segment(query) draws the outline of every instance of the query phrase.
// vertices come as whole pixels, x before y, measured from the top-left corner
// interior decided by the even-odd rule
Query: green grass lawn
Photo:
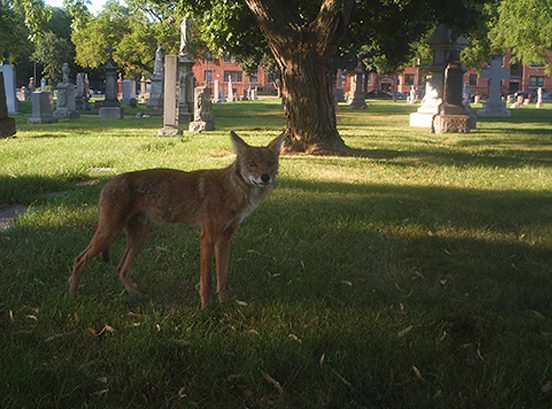
[[[157,136],[161,118],[102,121],[93,115],[49,125],[26,125],[26,118],[19,115],[17,138],[0,140],[0,206],[24,204],[30,211],[17,219],[12,228],[0,233],[0,408],[449,408],[546,409],[552,405],[552,106],[515,110],[510,119],[481,119],[473,133],[436,135],[408,126],[408,114],[417,107],[401,103],[370,101],[366,111],[353,111],[343,104],[338,113],[339,130],[347,145],[357,150],[359,157],[283,156],[278,184],[271,197],[248,218],[237,235],[232,249],[230,282],[235,300],[229,305],[200,312],[197,290],[199,263],[198,231],[182,226],[155,226],[132,272],[142,297],[125,294],[112,266],[95,259],[83,273],[81,294],[74,299],[65,294],[72,260],[87,244],[95,228],[98,194],[109,177],[122,172],[150,167],[170,167],[187,170],[227,166],[234,159],[227,131],[234,130],[252,144],[267,144],[284,126],[282,107],[274,100],[215,105],[217,132],[177,137]],[[111,250],[115,261],[122,255],[124,240],[118,240]]]

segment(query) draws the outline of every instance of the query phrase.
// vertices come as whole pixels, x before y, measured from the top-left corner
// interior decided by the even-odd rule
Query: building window
[[[414,85],[414,74],[405,74],[404,77],[404,85],[408,85],[410,86]]]
[[[477,81],[478,77],[477,74],[470,74],[469,77],[469,85],[472,86],[477,86]]]
[[[240,71],[226,71],[225,69],[224,74],[224,81],[228,81],[229,77],[231,78],[232,82],[242,82],[242,72]]]
[[[367,78],[366,83],[367,85],[371,85],[372,77],[371,73],[368,73],[366,74]]]
[[[208,62],[212,62],[214,58],[212,53],[208,52],[206,52],[204,56],[205,61]]]
[[[531,88],[532,87],[544,87],[544,81],[545,77],[543,76],[530,76],[529,80]]]
[[[212,81],[212,70],[204,70],[204,81]]]
[[[255,74],[251,74],[249,77],[250,84],[251,83],[257,83],[258,81],[258,76],[256,72]]]
[[[521,76],[521,64],[519,63],[513,63],[515,64],[510,64],[510,72],[511,76]]]
[[[533,68],[544,68],[544,64],[539,63],[535,62],[533,62],[529,65]]]
[[[227,55],[226,54],[223,58],[225,63],[229,63],[233,62],[233,60],[231,56]]]

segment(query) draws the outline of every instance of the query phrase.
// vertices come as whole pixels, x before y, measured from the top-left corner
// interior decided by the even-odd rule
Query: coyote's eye
[[[251,160],[248,162],[248,165],[251,167],[256,167],[257,165],[255,161]]]

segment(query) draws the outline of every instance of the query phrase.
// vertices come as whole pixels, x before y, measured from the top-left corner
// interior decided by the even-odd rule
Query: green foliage
[[[30,32],[28,28],[24,23],[24,14],[21,8],[15,7],[13,1],[9,0],[0,0],[0,51],[9,50],[11,54],[11,59],[14,60],[23,55],[31,53],[32,45],[28,39]]]
[[[552,49],[552,0],[503,0],[498,9],[499,18],[497,23],[491,31],[492,44],[494,48],[501,50],[512,49],[513,57],[526,65],[534,62],[548,64],[547,57]]]
[[[90,68],[98,68],[107,61],[108,56],[107,49],[109,45],[115,47],[114,60],[127,75],[138,75],[144,71],[152,71],[156,46],[161,43],[166,53],[176,51],[178,44],[178,26],[174,20],[152,21],[149,15],[138,7],[136,2],[129,2],[129,7],[122,6],[117,0],[110,0],[105,5],[102,11],[95,17],[85,13],[75,17],[72,40],[76,47],[76,60],[79,65]],[[77,13],[82,8],[76,7]]]
[[[68,40],[60,37],[50,31],[41,34],[37,41],[33,55],[32,54],[33,59],[42,64],[43,68],[43,74],[55,82],[61,81],[62,76],[62,67],[63,63],[68,63],[72,61],[71,55],[74,55],[74,49]]]

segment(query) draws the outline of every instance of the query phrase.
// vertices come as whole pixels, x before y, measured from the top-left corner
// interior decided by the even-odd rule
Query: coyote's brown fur
[[[230,242],[241,223],[260,203],[272,189],[278,169],[279,154],[283,136],[277,137],[266,147],[250,147],[236,133],[230,132],[237,158],[228,168],[187,172],[170,169],[151,169],[127,173],[116,176],[105,185],[100,195],[98,227],[90,243],[74,260],[69,289],[70,294],[76,294],[81,273],[90,259],[101,253],[106,257],[110,246],[122,230],[126,230],[126,249],[116,269],[126,290],[132,293],[137,292],[136,287],[129,275],[132,262],[145,243],[151,223],[183,223],[201,228],[200,243],[200,300],[202,308],[208,306],[211,300],[211,274],[214,254],[216,259],[217,289],[219,300],[223,302],[228,300],[228,270]]]

